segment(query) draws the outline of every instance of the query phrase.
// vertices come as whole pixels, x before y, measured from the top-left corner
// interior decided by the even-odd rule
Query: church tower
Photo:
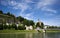
[[[38,18],[38,22],[41,27],[41,22]]]
[[[38,27],[42,29],[44,28],[44,26],[43,22],[41,22],[38,18],[38,21],[36,25],[36,27]]]
[[[38,18],[38,22],[36,23],[36,27],[40,27],[41,26],[41,22]]]

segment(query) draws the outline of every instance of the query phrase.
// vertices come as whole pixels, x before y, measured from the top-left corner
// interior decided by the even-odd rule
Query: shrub
[[[0,30],[3,30],[3,24],[0,24]]]
[[[8,27],[5,23],[3,27],[4,29],[8,29]]]
[[[18,29],[21,30],[25,30],[25,27],[23,26],[18,26]]]

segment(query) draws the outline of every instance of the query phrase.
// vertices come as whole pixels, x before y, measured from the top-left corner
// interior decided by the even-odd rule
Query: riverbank
[[[35,30],[0,30],[0,33],[37,33],[37,31]]]
[[[60,30],[46,30],[46,32],[60,32]]]
[[[34,30],[0,30],[0,34],[3,33],[38,33],[38,31]],[[60,30],[46,30],[46,32],[60,32]],[[40,33],[42,32],[41,30]]]

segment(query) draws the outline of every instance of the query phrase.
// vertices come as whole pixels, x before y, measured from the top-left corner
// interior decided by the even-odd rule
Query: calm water
[[[0,38],[60,38],[60,33],[21,33],[19,34],[0,34]]]

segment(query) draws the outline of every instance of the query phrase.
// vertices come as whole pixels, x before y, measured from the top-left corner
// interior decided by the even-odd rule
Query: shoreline
[[[0,34],[14,34],[25,33],[45,33],[41,31],[39,32],[35,30],[0,30]],[[46,33],[50,33],[49,32],[55,33],[56,32],[60,32],[60,30],[56,31],[58,30],[46,30],[45,34]]]

